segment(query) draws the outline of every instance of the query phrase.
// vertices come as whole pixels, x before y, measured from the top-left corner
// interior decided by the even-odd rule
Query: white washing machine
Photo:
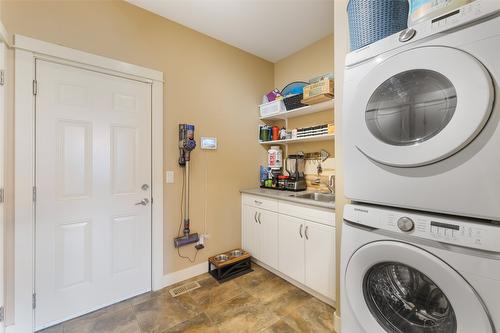
[[[348,198],[356,201],[486,219],[500,220],[500,103],[498,99],[500,75],[500,0],[478,0],[457,10],[348,54],[346,63],[343,117],[345,169],[345,191]]]
[[[341,291],[342,333],[495,333],[500,326],[500,225],[467,218],[454,218],[384,207],[365,205],[346,205],[344,212],[344,224],[342,234]]]

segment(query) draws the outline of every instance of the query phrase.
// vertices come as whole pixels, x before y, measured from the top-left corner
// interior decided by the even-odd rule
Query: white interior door
[[[36,60],[37,93],[36,98],[36,246],[35,281],[36,303],[35,317],[36,329],[40,329],[150,290],[151,286],[151,206],[150,202],[151,172],[151,85],[145,83],[46,61]]]
[[[5,122],[4,124],[5,104],[4,81],[0,81],[0,86],[0,189],[1,193],[0,206],[0,307],[1,311],[4,311],[4,261],[4,168],[5,160],[4,155],[5,133]],[[0,43],[0,71],[4,71],[5,67],[4,55],[5,51],[4,43]],[[5,320],[0,320],[0,333],[4,332]],[[0,314],[4,316],[4,313]]]

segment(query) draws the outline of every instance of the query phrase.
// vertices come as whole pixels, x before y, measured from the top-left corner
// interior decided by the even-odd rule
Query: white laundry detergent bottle
[[[268,151],[268,167],[272,169],[280,169],[282,166],[282,151],[280,147],[278,146],[271,146],[269,150]]]
[[[409,0],[409,4],[408,27],[412,26],[424,21],[429,20],[453,10],[474,1],[475,0]]]

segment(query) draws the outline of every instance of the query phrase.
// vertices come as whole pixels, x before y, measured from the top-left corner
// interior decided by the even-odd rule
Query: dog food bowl
[[[221,254],[216,256],[215,255],[214,259],[219,262],[223,262],[228,260],[229,258],[230,257],[224,254]]]
[[[234,250],[230,252],[230,256],[233,257],[239,257],[245,253],[241,250]]]

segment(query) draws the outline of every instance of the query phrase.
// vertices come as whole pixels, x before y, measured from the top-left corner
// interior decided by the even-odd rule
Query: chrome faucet
[[[334,184],[334,175],[330,175],[328,178],[328,180],[327,187],[331,194],[334,194],[335,193]]]

